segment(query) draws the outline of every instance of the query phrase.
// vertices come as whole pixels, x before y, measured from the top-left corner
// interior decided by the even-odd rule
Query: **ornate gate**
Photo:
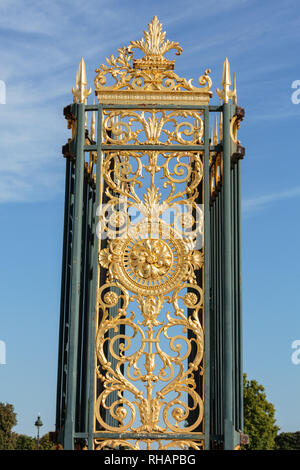
[[[212,216],[216,195],[242,154],[236,134],[242,114],[237,112],[235,90],[230,90],[229,64],[225,61],[222,81],[223,89],[217,92],[225,103],[221,106],[209,106],[212,85],[208,69],[199,79],[199,87],[174,73],[174,61],[164,57],[173,48],[179,56],[182,50],[178,43],[167,40],[155,16],[143,38],[119,49],[117,57],[111,56],[96,70],[95,91],[99,104],[88,105],[85,69],[82,59],[74,90],[74,104],[64,110],[74,134],[62,151],[67,158],[66,201],[58,384],[57,429],[65,448],[73,448],[74,442],[92,449],[207,449],[217,442],[222,446],[226,432],[231,436],[226,448],[232,448],[236,431],[242,430],[239,400],[236,425],[228,416],[234,392],[240,397],[240,377],[233,383],[233,360],[240,365],[240,346],[234,348],[232,334],[232,306],[228,303],[234,294],[222,285],[232,279],[239,284],[236,271],[232,272],[232,255],[236,249],[235,245],[227,253],[226,243],[232,245],[231,235],[224,235],[224,250],[217,251],[213,239],[236,222],[231,212],[234,181],[224,196],[224,209],[229,211],[230,222],[219,216]],[[227,423],[216,432],[215,411],[222,406],[224,394],[226,399],[223,417]],[[224,320],[224,346],[218,344],[220,321],[218,314]],[[230,269],[229,275],[216,282],[213,275],[221,269]],[[212,311],[213,296],[222,298],[222,308]],[[211,113],[215,114],[215,132],[210,138],[209,123]],[[217,362],[220,374],[215,371]]]

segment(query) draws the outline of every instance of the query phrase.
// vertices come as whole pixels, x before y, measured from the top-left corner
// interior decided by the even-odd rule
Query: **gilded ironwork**
[[[234,85],[233,90],[230,90],[231,84],[230,67],[228,59],[226,58],[223,65],[223,71],[221,83],[222,87],[221,91],[220,88],[216,90],[217,94],[221,100],[223,100],[224,103],[228,103],[231,98],[233,104],[236,104],[237,102],[236,79],[234,74]]]
[[[200,87],[195,87],[192,83],[192,79],[187,80],[178,76],[174,71],[174,60],[168,60],[164,55],[172,49],[176,50],[177,55],[181,55],[182,49],[177,42],[170,41],[165,39],[165,34],[162,30],[162,26],[155,16],[141,40],[131,42],[127,47],[119,48],[117,57],[111,56],[106,59],[107,64],[102,64],[96,69],[95,90],[96,95],[101,102],[119,102],[126,101],[135,102],[139,101],[148,102],[165,101],[183,103],[207,104],[212,94],[210,90],[212,85],[208,68],[198,80]],[[133,49],[137,49],[145,54],[141,59],[135,59]],[[116,81],[111,85],[107,85],[107,75]]]
[[[196,202],[199,195],[199,186],[203,177],[203,156],[201,152],[111,151],[102,156],[102,172],[108,201],[100,213],[99,223],[102,233],[109,233],[108,246],[99,251],[99,265],[106,269],[106,277],[98,291],[98,303],[101,315],[96,341],[96,350],[98,361],[97,375],[104,386],[95,403],[96,421],[106,431],[132,432],[163,433],[167,431],[177,433],[182,429],[191,433],[199,427],[203,419],[203,394],[197,387],[194,373],[203,374],[203,287],[197,283],[196,272],[203,270],[204,261],[201,238],[203,234],[203,212]],[[105,410],[118,424],[110,425],[100,410]],[[133,208],[138,214],[138,222],[134,223],[129,219]],[[109,310],[119,304],[117,314],[112,316]],[[166,212],[173,210],[172,220],[166,220]],[[113,393],[117,394],[112,404],[107,398]],[[126,334],[120,334],[120,325],[126,326]],[[117,366],[113,367],[110,358],[114,358]],[[141,190],[143,180],[149,184]],[[109,330],[115,331],[114,336],[108,334]],[[114,346],[120,338],[118,350]],[[189,418],[194,410],[194,419]]]
[[[157,445],[159,449],[178,448],[202,448],[203,441],[193,440],[193,433],[204,430],[203,360],[204,348],[204,274],[204,260],[203,241],[204,234],[203,197],[203,152],[196,149],[199,145],[208,145],[204,138],[204,110],[184,109],[184,104],[209,104],[211,83],[208,69],[199,79],[200,88],[194,87],[192,81],[181,78],[173,72],[175,60],[166,59],[165,54],[174,48],[178,56],[182,50],[178,43],[167,40],[158,19],[154,17],[142,39],[118,50],[118,57],[111,56],[96,70],[95,93],[101,103],[150,103],[143,109],[103,109],[102,114],[102,144],[117,145],[120,149],[107,150],[101,154],[100,167],[102,195],[98,221],[98,233],[108,241],[99,245],[98,260],[99,264],[97,301],[99,316],[96,336],[97,378],[95,410],[95,431],[137,434],[136,441],[125,438],[96,439],[93,446],[97,449],[122,447],[136,449]],[[182,104],[182,109],[163,109],[150,107],[154,103]],[[133,146],[150,145],[162,146],[160,150],[123,149],[128,144]],[[182,151],[168,151],[169,144],[182,145]],[[174,440],[162,441],[164,433],[174,433]],[[145,55],[136,59],[133,53],[137,49]],[[195,146],[195,150],[184,151],[184,145]],[[192,438],[186,439],[179,438],[183,431]],[[111,85],[106,83],[109,76],[116,82]],[[147,434],[149,439],[138,438],[141,433]]]
[[[240,128],[240,121],[241,123],[239,116],[236,115],[232,117],[230,124],[230,136],[233,142],[237,144],[240,144],[240,142],[237,137],[237,132]]]
[[[86,67],[85,64],[83,57],[80,62],[78,71],[76,74],[76,79],[75,88],[72,89],[74,103],[78,103],[77,102],[86,104],[88,96],[91,94],[91,88],[87,89]]]
[[[204,441],[189,440],[180,440],[178,439],[167,442],[162,440],[158,440],[154,441],[150,439],[142,439],[134,441],[127,440],[123,439],[95,439],[94,442],[95,450],[113,450],[111,449],[124,450],[172,450],[177,449],[186,450],[190,449],[199,450],[204,450]]]
[[[184,110],[169,111],[161,110],[136,111],[130,110],[117,110],[113,111],[104,111],[103,134],[105,143],[119,144],[119,145],[131,143],[138,144],[169,144],[176,143],[184,145],[203,144],[204,140],[203,132],[204,128],[203,119],[203,111],[199,112]]]

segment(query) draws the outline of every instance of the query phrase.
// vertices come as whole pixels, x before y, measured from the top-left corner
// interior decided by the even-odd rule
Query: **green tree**
[[[7,403],[5,404],[0,401],[0,450],[11,450],[15,448],[15,441],[16,437],[14,433],[12,433],[12,428],[17,425],[17,420],[13,405]]]
[[[275,409],[272,403],[267,401],[264,387],[254,380],[248,381],[246,374],[244,374],[244,433],[249,435],[250,443],[244,448],[251,450],[271,450],[275,448],[275,439],[280,427],[276,426],[275,414]]]
[[[16,434],[15,443],[15,450],[34,450],[36,447],[36,443],[34,438],[33,437],[21,434]]]
[[[280,450],[300,450],[300,431],[296,431],[298,432],[283,432],[276,436],[275,441],[275,449]]]
[[[40,440],[39,445],[39,449],[42,450],[54,450],[54,446],[50,439],[49,433],[46,433]]]

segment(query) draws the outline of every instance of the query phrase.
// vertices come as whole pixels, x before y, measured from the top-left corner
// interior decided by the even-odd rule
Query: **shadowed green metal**
[[[67,395],[66,418],[64,429],[64,448],[72,450],[74,447],[74,437],[75,427],[76,407],[77,356],[78,350],[78,329],[80,297],[81,263],[82,214],[83,200],[84,154],[83,150],[84,142],[84,104],[76,104],[77,127],[76,144],[75,179],[74,223],[73,232],[72,268],[71,281],[71,304],[69,326],[68,370],[67,385]]]
[[[233,357],[232,306],[232,277],[231,270],[232,258],[231,239],[232,235],[231,216],[231,151],[230,130],[231,108],[231,104],[223,103],[223,180],[224,196],[223,203],[224,225],[224,230],[223,234],[224,238],[224,427],[224,449],[229,450],[233,448]]]

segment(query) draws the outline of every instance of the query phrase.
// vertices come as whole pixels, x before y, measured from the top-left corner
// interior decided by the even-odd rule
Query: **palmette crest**
[[[96,69],[95,86],[95,92],[100,102],[120,102],[120,97],[133,102],[141,99],[139,92],[143,93],[143,102],[169,101],[174,92],[177,96],[177,101],[197,102],[201,104],[208,104],[209,100],[212,95],[211,89],[212,83],[209,75],[210,71],[208,68],[198,80],[200,88],[193,86],[192,79],[187,80],[177,75],[173,70],[175,61],[167,59],[164,55],[174,48],[176,55],[181,55],[182,49],[178,42],[166,40],[166,33],[162,31],[162,27],[156,15],[148,26],[148,31],[144,31],[144,37],[139,40],[131,41],[129,45],[118,49],[118,56],[111,55],[106,60],[106,64],[102,64]],[[134,58],[134,49],[138,49],[145,55],[141,58]],[[107,76],[112,78],[116,82],[111,85],[107,84]],[[157,96],[153,94],[154,91],[159,92]],[[194,92],[192,94],[186,92]],[[184,93],[181,97],[180,93]]]
[[[135,41],[131,41],[127,49],[130,53],[133,48],[140,49],[145,55],[142,59],[134,61],[134,66],[136,67],[142,65],[143,61],[145,63],[149,61],[152,62],[158,61],[157,62],[165,63],[167,67],[173,68],[174,61],[169,61],[163,56],[172,49],[177,49],[176,55],[181,55],[182,49],[177,42],[165,40],[166,32],[162,32],[162,26],[159,22],[157,17],[155,16],[152,21],[148,26],[149,31],[144,31],[144,36],[141,40]]]

